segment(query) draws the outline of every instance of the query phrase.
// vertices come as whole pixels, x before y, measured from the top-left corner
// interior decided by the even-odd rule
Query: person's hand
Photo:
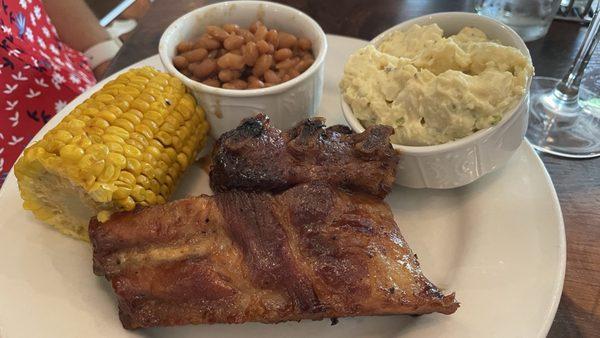
[[[95,68],[93,69],[94,75],[99,82],[104,76],[112,60],[109,60],[102,63]]]
[[[82,52],[97,44],[112,39],[105,28],[100,25],[97,18],[89,8],[84,0],[43,0],[44,7],[53,24],[56,28],[61,40],[72,48]],[[93,69],[94,74],[97,79],[101,78],[108,66],[109,61],[106,65],[102,64]]]
[[[133,4],[128,7],[117,19],[132,19],[137,20],[143,16],[147,12],[151,5],[151,0],[136,0]]]

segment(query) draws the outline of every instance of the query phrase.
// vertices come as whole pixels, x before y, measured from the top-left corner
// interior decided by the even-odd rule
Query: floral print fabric
[[[67,103],[97,82],[83,54],[69,47],[60,41],[56,31],[44,9],[41,0],[0,0],[0,181],[1,186],[8,172],[26,145],[45,123],[64,107]]]

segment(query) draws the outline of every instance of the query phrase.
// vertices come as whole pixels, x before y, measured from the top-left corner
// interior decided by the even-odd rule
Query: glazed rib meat
[[[109,221],[101,223],[94,219],[90,222],[89,235],[93,246],[94,272],[110,281],[117,296],[121,321],[126,328],[135,328],[206,323],[239,323],[251,321],[270,323],[292,320],[353,316],[397,314],[452,313],[459,307],[452,294],[444,295],[422,274],[417,260],[400,233],[389,207],[382,199],[392,189],[398,157],[388,141],[393,129],[374,125],[359,135],[342,126],[325,128],[322,119],[309,119],[284,132],[270,126],[268,118],[261,114],[243,121],[239,127],[223,135],[215,146],[210,177],[215,196],[200,196],[113,215]]]
[[[325,128],[323,118],[315,118],[304,120],[289,130],[283,132],[271,126],[268,119],[265,115],[260,114],[254,117],[243,120],[237,128],[222,135],[216,143],[213,153],[213,165],[210,175],[211,188],[216,192],[237,189],[248,191],[282,191],[297,184],[321,180],[353,190],[363,191],[379,197],[384,197],[391,189],[394,180],[398,156],[392,148],[389,137],[393,132],[392,127],[380,125],[372,126],[359,134],[353,133],[348,127],[339,125]]]
[[[93,246],[94,272],[109,279],[118,298],[120,318],[125,328],[134,328],[206,323],[240,323],[250,321],[270,323],[292,320],[353,316],[396,314],[453,313],[459,306],[452,295],[443,295],[421,272],[416,258],[398,230],[389,207],[378,197],[361,192],[348,192],[324,180],[296,185],[278,194],[263,192],[225,191],[214,196],[194,197],[130,212],[115,214],[105,224],[92,219],[89,230]]]

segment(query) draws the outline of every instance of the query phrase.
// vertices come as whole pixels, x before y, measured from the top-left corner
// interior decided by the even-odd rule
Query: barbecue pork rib
[[[390,126],[377,125],[369,127],[362,134],[353,133],[348,127],[339,125],[324,128],[324,118],[315,118],[304,120],[289,130],[283,132],[271,126],[267,116],[260,114],[256,116],[245,119],[237,128],[223,134],[216,143],[213,152],[213,163],[210,175],[211,188],[217,192],[235,189],[250,191],[282,191],[297,184],[321,180],[353,190],[360,190],[382,198],[389,193],[394,182],[398,156],[391,146],[389,136],[394,132]]]
[[[104,224],[93,218],[88,229],[93,248],[94,273],[105,276],[111,283],[118,298],[120,317],[124,327],[130,329],[145,327],[208,323],[239,323],[251,321],[270,323],[292,320],[353,316],[397,314],[453,313],[459,306],[453,294],[444,296],[422,273],[416,258],[399,232],[388,205],[379,198],[362,192],[349,192],[321,181],[297,185],[281,193],[229,191],[212,196],[193,197],[129,212],[115,214]]]

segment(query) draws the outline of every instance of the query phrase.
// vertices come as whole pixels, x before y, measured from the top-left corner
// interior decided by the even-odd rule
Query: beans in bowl
[[[173,59],[174,66],[185,75],[194,80],[210,86],[228,89],[255,89],[273,86],[285,82],[298,76],[312,65],[314,58],[312,51],[312,44],[309,39],[266,27],[261,21],[255,21],[248,29],[244,29],[235,24],[226,24],[222,26],[207,26],[206,31],[196,41],[185,41],[178,44],[176,48],[177,54]]]

